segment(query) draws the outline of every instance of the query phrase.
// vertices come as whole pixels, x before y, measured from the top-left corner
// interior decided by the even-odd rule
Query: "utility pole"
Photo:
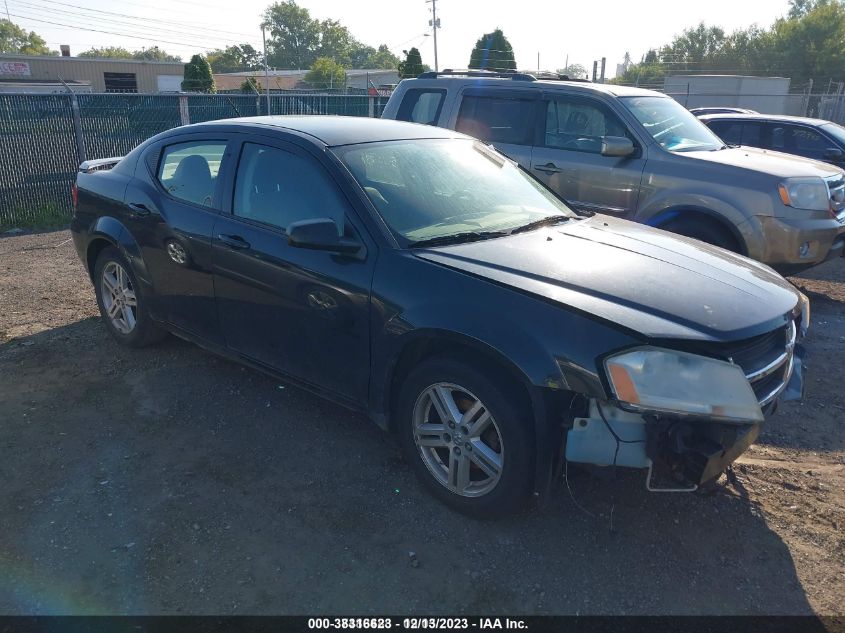
[[[438,58],[437,35],[437,31],[440,27],[440,23],[436,15],[436,0],[426,0],[426,3],[432,3],[432,18],[429,23],[433,30],[434,46],[434,56],[435,72],[439,71]]]
[[[263,52],[265,75],[266,102],[267,108],[267,115],[271,115],[270,91],[269,74],[269,70],[267,54],[266,41],[265,25],[263,22],[261,26],[262,30]]]
[[[8,4],[8,0],[4,0],[5,7],[7,15],[7,19],[11,24],[11,17],[9,11]]]

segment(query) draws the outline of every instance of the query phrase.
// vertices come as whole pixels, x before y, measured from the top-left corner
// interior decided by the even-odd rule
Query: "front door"
[[[575,208],[632,218],[636,211],[645,159],[635,137],[624,124],[605,104],[590,98],[566,95],[545,95],[543,105],[543,114],[540,118],[540,132],[531,157],[531,172]],[[633,155],[626,157],[611,157],[601,155],[602,140],[604,136],[629,137],[638,148]]]
[[[220,215],[213,230],[214,283],[218,311],[227,346],[235,352],[257,362],[353,400],[365,403],[369,377],[369,292],[376,251],[356,217],[344,193],[322,163],[296,145],[264,141],[242,143],[232,191],[230,212]],[[286,229],[295,221],[328,217],[334,220],[339,231],[362,242],[364,246],[358,254],[348,255],[293,247],[288,243]]]

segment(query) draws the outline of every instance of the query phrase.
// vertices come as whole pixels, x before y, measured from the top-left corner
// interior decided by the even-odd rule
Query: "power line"
[[[17,14],[12,14],[10,16],[39,23],[49,24],[61,28],[73,30],[81,30],[114,35],[140,40],[149,41],[157,41],[161,43],[180,45],[197,49],[204,48],[200,45],[183,42],[162,39],[151,37],[138,36],[125,33],[87,27],[75,26],[71,26],[58,22],[30,17]]]
[[[146,36],[146,39],[154,40],[163,37],[180,36],[192,41],[193,46],[200,48],[207,47],[207,43],[212,39],[219,42],[233,43],[236,41],[220,36],[212,36],[175,30],[152,26],[128,23],[124,21],[80,14],[72,12],[58,12],[49,9],[48,15],[44,15],[48,10],[41,8],[23,8],[23,10],[35,15],[20,15],[25,19],[35,20],[54,16],[58,13],[58,17],[62,17],[68,20],[82,21],[83,25],[67,21],[64,25],[86,29],[94,22],[93,26],[100,26],[100,23],[109,28],[131,27],[134,33]]]
[[[88,18],[88,14],[93,14],[92,18],[96,20],[96,16],[103,14],[110,15],[132,20],[156,23],[174,26],[178,26],[189,30],[206,32],[209,31],[230,35],[234,35],[246,37],[254,37],[254,34],[248,34],[217,29],[208,26],[182,23],[171,20],[164,20],[103,10],[93,10],[86,7],[70,3],[62,2],[55,0],[31,0],[27,1],[19,0],[14,0],[16,4],[26,5],[36,9],[45,10],[48,8],[40,5],[55,5],[74,8],[87,12],[84,17]],[[80,15],[70,11],[63,12],[72,15]],[[179,33],[180,31],[172,31],[169,29],[161,29]],[[38,4],[32,4],[34,2]]]

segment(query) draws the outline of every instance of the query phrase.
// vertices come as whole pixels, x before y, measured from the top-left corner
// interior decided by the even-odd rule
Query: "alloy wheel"
[[[500,480],[504,464],[504,446],[501,433],[493,417],[483,402],[464,387],[449,383],[436,383],[425,389],[416,400],[413,413],[413,428],[414,440],[425,465],[437,481],[454,493],[466,497],[480,497],[492,491]]]
[[[118,262],[109,261],[103,269],[101,276],[101,298],[104,309],[113,327],[121,334],[130,334],[135,328],[137,321],[137,298],[130,278],[126,270]]]

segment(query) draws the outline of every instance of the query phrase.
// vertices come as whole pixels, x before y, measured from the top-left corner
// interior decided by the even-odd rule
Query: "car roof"
[[[310,137],[328,146],[334,146],[372,142],[414,139],[447,138],[469,138],[463,134],[442,128],[414,123],[357,116],[315,115],[285,115],[283,116],[266,116],[223,119],[176,128],[174,132],[187,131],[198,132],[217,129],[221,127],[248,129],[275,129]]]
[[[453,85],[457,87],[466,86],[493,88],[532,89],[550,91],[564,89],[568,91],[577,91],[585,93],[601,93],[620,97],[633,96],[654,96],[670,98],[659,92],[634,87],[609,84],[603,84],[580,81],[554,80],[546,79],[526,80],[517,78],[499,77],[478,77],[456,74],[454,75],[408,79],[404,79],[399,85],[409,89],[417,87],[440,87]]]
[[[701,121],[720,120],[752,120],[791,123],[798,123],[813,126],[829,125],[830,121],[805,117],[801,117],[785,115],[753,114],[723,113],[717,114],[710,114],[699,117]]]

